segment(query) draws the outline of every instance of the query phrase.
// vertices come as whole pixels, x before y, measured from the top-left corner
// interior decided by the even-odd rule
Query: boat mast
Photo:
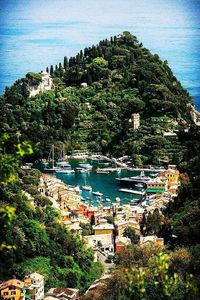
[[[54,143],[52,146],[52,168],[54,168]]]

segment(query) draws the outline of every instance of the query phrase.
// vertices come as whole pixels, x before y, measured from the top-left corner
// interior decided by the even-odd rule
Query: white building
[[[42,300],[44,297],[44,277],[40,274],[35,272],[35,273],[30,274],[30,275],[25,277],[24,282],[25,287],[28,292],[31,296],[31,299],[34,300]]]
[[[30,87],[29,92],[30,92],[29,97],[32,97],[40,93],[40,92],[44,92],[52,89],[53,85],[53,80],[50,75],[46,72],[42,71],[43,72],[39,73],[41,75],[42,79],[42,80],[39,84],[38,86],[34,87]]]
[[[140,114],[139,113],[135,113],[131,115],[131,119],[133,128],[133,130],[137,130],[140,126]]]

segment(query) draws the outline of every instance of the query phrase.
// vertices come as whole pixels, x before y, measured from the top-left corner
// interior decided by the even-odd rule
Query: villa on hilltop
[[[46,72],[42,71],[38,74],[41,76],[41,82],[36,86],[30,86],[29,89],[29,93],[30,91],[29,97],[32,97],[40,93],[40,92],[44,92],[52,89],[53,87],[53,81],[52,77]]]

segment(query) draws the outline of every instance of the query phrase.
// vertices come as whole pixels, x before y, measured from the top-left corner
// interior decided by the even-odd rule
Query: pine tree
[[[49,72],[49,68],[47,66],[46,71],[48,74]]]
[[[51,65],[50,68],[50,74],[52,77],[54,70],[53,65]]]
[[[64,61],[63,65],[65,70],[67,70],[69,65],[67,57],[65,55],[64,60]]]

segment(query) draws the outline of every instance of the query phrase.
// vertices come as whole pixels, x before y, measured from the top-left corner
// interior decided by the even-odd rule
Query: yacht
[[[71,166],[70,168],[57,168],[59,169],[54,172],[58,173],[67,174],[72,174],[76,172],[72,169],[71,170]]]
[[[98,191],[97,192],[93,191],[92,194],[98,196],[102,196],[104,194]]]
[[[79,163],[80,167],[91,170],[93,167],[92,165],[85,163],[80,163],[80,165]]]
[[[83,187],[82,185],[82,189],[88,191],[92,191],[92,187],[88,185],[84,185]]]
[[[107,201],[105,202],[110,202],[112,201],[108,198],[104,199]]]

